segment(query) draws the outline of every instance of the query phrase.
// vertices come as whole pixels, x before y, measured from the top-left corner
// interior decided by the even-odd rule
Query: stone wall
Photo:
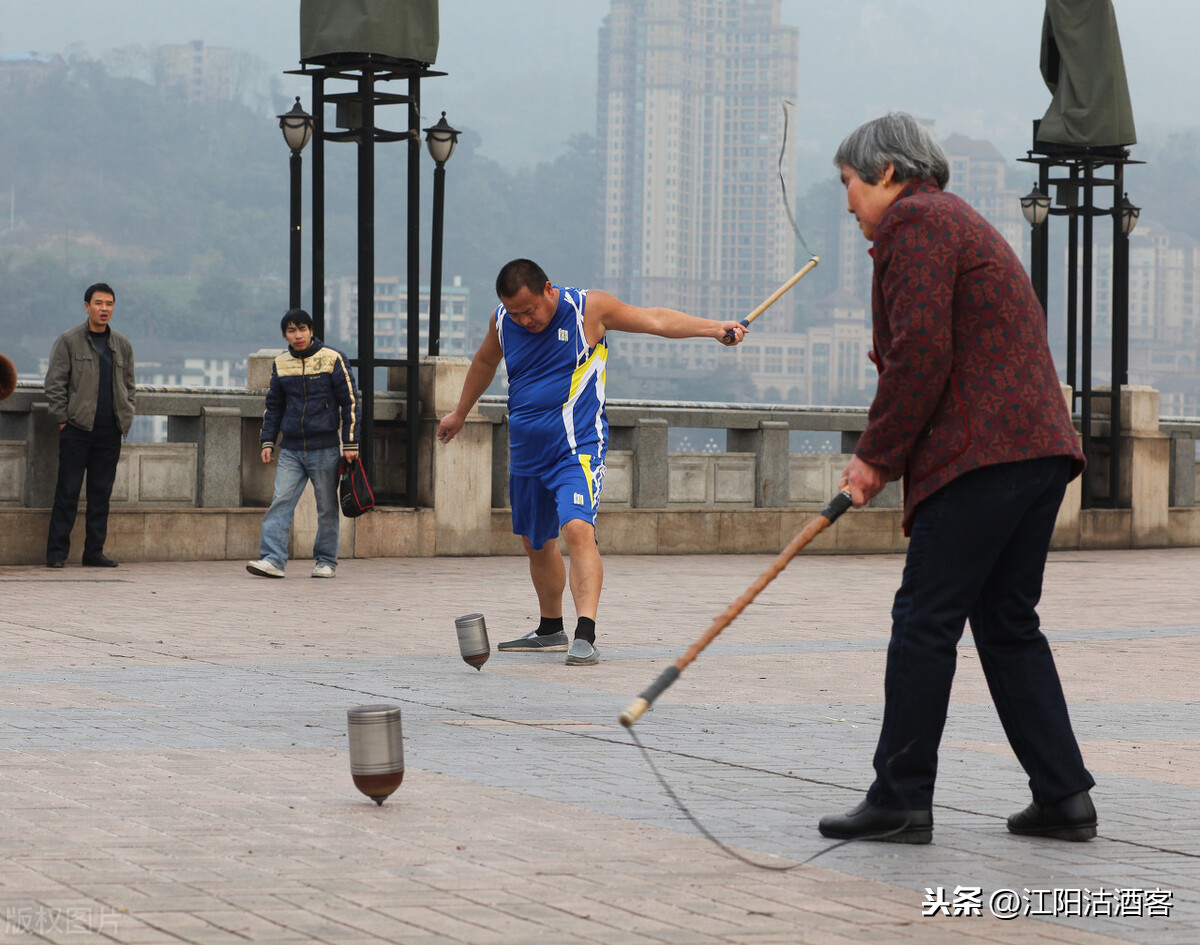
[[[866,421],[866,409],[742,405],[614,402],[610,407],[611,436],[598,537],[607,554],[776,553],[825,505]],[[126,443],[114,488],[108,549],[115,558],[131,561],[255,558],[262,512],[271,499],[275,467],[259,460],[258,439],[264,391],[261,387],[236,391],[139,389],[138,412],[168,417],[168,443]],[[418,452],[419,508],[380,508],[357,520],[343,520],[341,552],[345,557],[521,554],[507,511],[507,431],[504,402],[486,397],[451,444],[436,443],[437,420],[455,405],[468,364],[464,358],[433,358],[422,361]],[[1158,419],[1158,394],[1150,388],[1123,388],[1119,507],[1081,510],[1079,481],[1071,484],[1053,537],[1055,549],[1200,545],[1196,450],[1200,419]],[[38,385],[24,385],[0,407],[0,565],[41,563],[56,469],[57,438]],[[808,553],[872,553],[902,551],[899,484],[893,483],[865,509],[852,511],[813,544]],[[671,426],[726,430],[726,453],[669,453],[666,440]],[[790,453],[787,436],[795,430],[835,432],[842,437],[840,453]],[[293,556],[307,557],[315,534],[315,507],[309,491],[298,506],[292,537]],[[376,398],[376,417],[402,420],[403,396],[387,391]],[[269,351],[251,358],[251,381],[264,384],[269,371]],[[1106,417],[1094,418],[1094,435],[1106,436]],[[82,513],[73,545],[77,559],[82,538]]]

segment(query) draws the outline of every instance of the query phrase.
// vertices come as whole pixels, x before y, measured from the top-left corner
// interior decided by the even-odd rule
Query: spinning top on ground
[[[355,786],[379,805],[401,785],[404,773],[401,713],[398,706],[382,704],[361,706],[347,710],[351,774]]]
[[[464,661],[479,670],[490,657],[490,647],[487,635],[484,616],[479,613],[458,617],[455,622],[460,652]]]

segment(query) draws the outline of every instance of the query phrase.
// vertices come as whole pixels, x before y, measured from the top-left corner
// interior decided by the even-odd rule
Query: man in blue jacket
[[[290,346],[273,363],[261,437],[262,463],[269,463],[279,454],[273,499],[263,521],[259,546],[260,560],[247,563],[249,573],[270,578],[284,578],[293,511],[308,481],[312,482],[316,501],[318,524],[313,550],[315,562],[312,578],[332,578],[336,576],[340,523],[337,492],[339,456],[357,461],[361,407],[352,372],[343,355],[314,337],[311,317],[303,309],[290,309],[281,320],[281,329]]]

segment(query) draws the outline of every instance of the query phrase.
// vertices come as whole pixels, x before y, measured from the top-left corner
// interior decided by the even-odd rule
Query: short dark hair
[[[288,310],[281,320],[280,326],[282,335],[286,336],[286,332],[289,325],[294,325],[298,327],[306,327],[312,330],[313,324],[311,317],[308,312],[300,308],[293,308]]]
[[[86,289],[84,294],[85,304],[90,304],[93,296],[97,291],[106,293],[112,296],[115,302],[115,292],[107,283],[99,282],[91,285]]]
[[[902,112],[892,112],[864,124],[848,135],[839,147],[833,161],[835,166],[849,166],[865,184],[876,184],[890,163],[894,168],[894,180],[899,183],[933,178],[939,187],[944,189],[950,178],[949,161],[943,149],[931,133],[909,114]]]
[[[527,288],[536,295],[541,293],[549,280],[544,270],[536,263],[529,259],[519,258],[506,263],[501,269],[497,277],[495,287],[497,296],[502,299],[510,299],[518,294],[521,288]]]

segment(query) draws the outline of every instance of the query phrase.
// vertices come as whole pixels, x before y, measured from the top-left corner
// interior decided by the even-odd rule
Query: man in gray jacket
[[[96,282],[84,294],[87,321],[61,334],[52,348],[44,387],[51,417],[60,429],[58,475],[47,540],[47,567],[62,568],[69,553],[70,536],[77,513],[80,492],[86,472],[86,526],[82,565],[94,567],[116,567],[118,563],[104,555],[109,505],[123,438],[129,431],[135,411],[134,359],[130,341],[109,326],[116,297],[110,285]]]

